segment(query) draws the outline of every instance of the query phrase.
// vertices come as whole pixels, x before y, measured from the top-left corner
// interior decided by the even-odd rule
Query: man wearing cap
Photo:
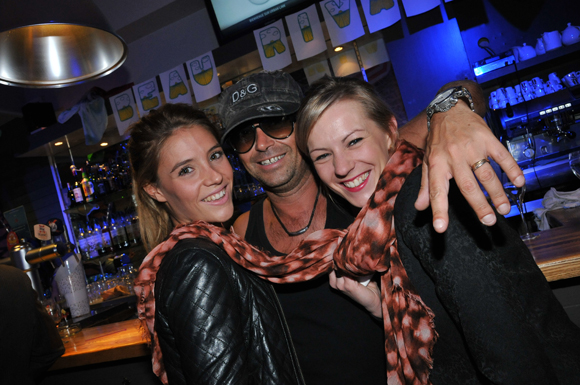
[[[302,96],[302,90],[289,74],[279,71],[253,74],[243,79],[222,93],[220,113],[225,129],[222,140],[235,150],[247,171],[261,183],[266,193],[266,198],[254,204],[250,211],[241,215],[234,224],[236,233],[251,243],[276,255],[284,255],[292,250],[311,233],[324,228],[347,228],[354,218],[332,199],[321,193],[318,183],[309,166],[298,151],[293,134],[293,124]],[[329,275],[311,281],[274,286],[283,308],[307,384],[386,384],[386,374],[382,324],[357,303],[329,286]],[[498,141],[478,114],[474,114],[468,103],[457,103],[452,109],[432,115],[423,173],[431,178],[428,184],[424,179],[422,192],[416,203],[417,208],[426,209],[431,198],[435,229],[442,233],[447,225],[447,198],[448,180],[453,176],[484,224],[495,224],[495,217],[476,181],[470,165],[489,155],[499,163],[513,182],[523,174],[502,144]],[[501,213],[509,212],[509,204],[490,164],[484,164],[475,172]],[[400,136],[425,149],[427,116],[424,112],[400,129]],[[483,100],[476,87],[468,84],[478,111],[482,115]],[[447,148],[464,150],[462,154],[447,154]],[[444,90],[458,84],[449,84]],[[478,143],[476,152],[473,143]]]

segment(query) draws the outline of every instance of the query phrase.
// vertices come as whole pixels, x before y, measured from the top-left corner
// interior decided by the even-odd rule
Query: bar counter
[[[150,351],[148,347],[149,339],[149,334],[141,325],[141,321],[137,319],[130,319],[132,320],[123,321],[106,325],[83,329],[78,333],[72,336],[63,339],[66,351],[64,355],[51,367],[51,370],[57,370],[67,368],[112,361],[149,355]]]
[[[549,282],[580,276],[580,208],[557,209],[548,213],[548,219],[551,224],[559,226],[533,234],[540,235],[536,238],[525,242],[532,254],[536,262],[544,274],[546,278]]]
[[[52,367],[50,371],[134,358],[150,356],[149,344],[149,336],[138,319],[133,319],[116,323],[85,329],[73,336],[63,340],[65,344],[66,352]],[[560,226],[539,233],[539,237],[525,242],[548,281],[556,281],[580,276],[580,208],[559,210],[550,213],[550,221]]]

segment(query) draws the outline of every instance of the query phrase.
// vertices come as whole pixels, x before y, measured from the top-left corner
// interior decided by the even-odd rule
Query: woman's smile
[[[388,161],[392,142],[390,129],[396,129],[396,121],[391,121],[389,127],[380,127],[374,121],[367,117],[359,101],[345,99],[336,102],[327,108],[314,124],[307,142],[309,155],[323,183],[356,207],[363,207],[374,191],[384,168]]]
[[[366,185],[370,172],[366,172],[348,181],[346,181],[342,182],[345,187],[349,190],[353,192],[359,191],[363,189]]]
[[[218,192],[209,196],[201,201],[216,204],[222,204],[226,202],[228,197],[226,197],[227,192],[226,191],[226,187],[228,186],[226,186]]]

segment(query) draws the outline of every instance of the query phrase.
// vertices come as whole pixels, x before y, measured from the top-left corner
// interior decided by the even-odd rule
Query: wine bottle
[[[73,185],[71,186],[72,188],[73,193],[74,197],[74,202],[75,206],[81,204],[85,201],[85,198],[81,183],[82,179],[79,175],[78,171],[74,165],[72,165],[71,168],[72,173],[75,181]]]

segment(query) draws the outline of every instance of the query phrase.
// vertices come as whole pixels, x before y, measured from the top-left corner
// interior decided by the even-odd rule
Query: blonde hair
[[[145,192],[144,187],[150,184],[156,184],[158,180],[157,172],[159,164],[159,156],[165,142],[174,132],[180,128],[194,125],[202,127],[207,130],[219,140],[219,136],[215,127],[203,112],[187,104],[172,104],[168,103],[156,110],[151,110],[149,114],[131,126],[130,131],[131,137],[128,144],[133,184],[133,192],[136,198],[142,238],[147,251],[151,250],[166,238],[174,228],[170,212],[166,204],[158,202]]]
[[[397,136],[396,130],[392,130],[391,124],[394,114],[378,95],[372,86],[368,83],[354,78],[338,77],[331,77],[325,76],[314,83],[306,94],[298,111],[295,127],[295,138],[297,146],[302,153],[309,159],[307,143],[309,135],[319,118],[330,106],[339,101],[346,100],[351,100],[359,102],[366,114],[368,118],[375,122],[378,126],[389,132],[391,138],[394,146]]]

